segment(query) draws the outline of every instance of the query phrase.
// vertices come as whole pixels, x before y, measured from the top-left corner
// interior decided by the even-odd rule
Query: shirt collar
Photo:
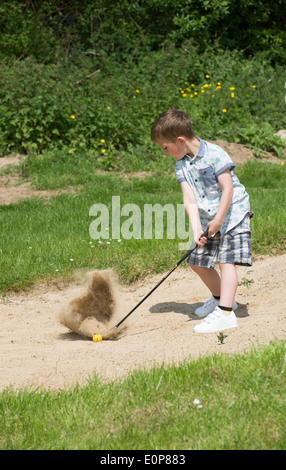
[[[197,153],[193,158],[186,154],[183,158],[187,157],[191,160],[193,160],[197,157],[203,157],[205,153],[205,148],[206,144],[204,140],[203,140],[197,136],[196,137],[200,142],[199,148]]]
[[[198,140],[199,138],[200,144],[197,154],[196,153],[195,158],[196,156],[201,157],[203,157],[205,153],[205,149],[206,145],[205,141],[201,139],[198,137],[197,136]]]

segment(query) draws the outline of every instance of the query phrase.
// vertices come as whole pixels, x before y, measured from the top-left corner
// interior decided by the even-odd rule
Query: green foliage
[[[281,65],[285,60],[285,34],[282,23],[284,2],[212,0],[132,0],[108,0],[32,1],[4,0],[0,7],[0,56],[1,64],[0,91],[0,150],[2,154],[12,151],[27,153],[65,148],[71,153],[80,150],[92,152],[106,169],[120,168],[120,158],[116,152],[145,153],[149,155],[153,152],[149,137],[150,126],[159,113],[170,107],[183,107],[192,116],[196,132],[206,138],[221,138],[250,145],[258,155],[262,151],[273,151],[280,156],[282,147],[281,140],[273,136],[275,130],[285,127],[285,68]],[[192,100],[186,92],[186,100],[182,99],[179,88],[185,89],[185,81],[195,84],[199,92]],[[212,88],[200,90],[206,83],[206,75],[211,76],[207,82]],[[229,87],[235,87],[235,97],[231,97]],[[222,83],[220,90],[215,89],[218,82]]]
[[[106,170],[120,167],[119,151],[138,154],[154,152],[154,146],[150,141],[150,127],[153,121],[161,112],[170,107],[182,108],[191,115],[196,133],[204,138],[218,139],[222,138],[252,146],[258,155],[262,151],[273,151],[281,157],[282,140],[273,136],[275,130],[286,127],[284,95],[285,73],[283,67],[272,67],[269,63],[256,60],[245,60],[239,52],[231,53],[209,50],[199,55],[191,44],[185,43],[181,50],[171,46],[160,52],[150,53],[139,62],[135,62],[131,59],[123,64],[116,64],[108,57],[99,64],[95,59],[79,57],[56,64],[40,64],[31,58],[15,63],[12,67],[3,61],[0,82],[0,152],[4,154],[10,151],[29,153],[64,148],[71,154],[78,150],[87,151],[95,156]]]
[[[275,129],[282,128],[286,124],[285,117],[284,85],[286,77],[284,69],[274,69],[267,64],[256,60],[246,60],[237,52],[231,54],[225,53],[205,56],[204,73],[199,64],[199,57],[195,57],[190,68],[190,73],[185,75],[186,81],[182,81],[179,89],[181,96],[180,106],[191,116],[194,128],[199,130],[201,134],[210,139],[222,139],[248,145],[253,148],[255,154],[259,156],[264,151],[274,151],[278,156],[282,156],[283,143],[281,139],[274,135]]]
[[[55,59],[55,52],[57,49],[57,42],[50,29],[45,27],[37,18],[33,9],[26,4],[29,2],[17,1],[14,0],[10,1],[2,1],[0,7],[0,42],[1,46],[0,53],[0,58],[12,58],[12,60],[32,56],[40,60]]]
[[[285,63],[285,47],[286,35],[283,22],[286,13],[284,0],[254,0],[144,0],[119,0],[70,0],[66,2],[62,0],[44,0],[40,2],[23,0],[3,0],[0,9],[0,42],[2,46],[0,57],[26,57],[31,55],[40,60],[56,62],[60,56],[67,58],[77,50],[101,56],[111,55],[118,60],[125,60],[130,56],[143,56],[148,52],[161,49],[170,40],[179,46],[186,40],[191,39],[194,45],[198,46],[201,52],[216,44],[223,48],[243,50],[248,57],[259,52],[276,63]]]

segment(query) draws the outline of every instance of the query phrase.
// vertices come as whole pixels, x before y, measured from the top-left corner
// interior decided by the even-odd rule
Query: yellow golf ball
[[[94,334],[92,340],[93,338],[93,342],[98,342],[102,341],[102,336],[99,334]]]

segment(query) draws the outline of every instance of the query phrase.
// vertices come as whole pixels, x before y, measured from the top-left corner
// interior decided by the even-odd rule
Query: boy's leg
[[[220,300],[220,306],[231,308],[233,307],[236,292],[238,284],[238,280],[236,267],[234,263],[221,263],[220,266],[221,277]]]
[[[204,318],[202,322],[194,327],[194,332],[199,333],[207,333],[221,331],[238,326],[236,317],[233,311],[235,309],[234,304],[234,299],[237,287],[237,274],[235,265],[232,263],[221,263],[220,266],[221,273],[220,292],[220,299],[219,303],[209,315]]]
[[[192,269],[201,279],[208,288],[212,294],[212,297],[194,311],[194,314],[199,317],[204,317],[211,313],[219,303],[221,281],[219,273],[214,268],[216,262],[218,245],[219,243],[220,235],[216,233],[215,237],[208,238],[207,243],[201,248],[192,253],[189,258],[188,261]]]
[[[211,292],[213,296],[218,297],[220,296],[221,284],[221,280],[219,275],[215,269],[213,268],[209,268],[192,265],[190,265],[193,271],[196,272],[204,283],[209,289]]]
[[[235,264],[239,264],[247,266],[252,266],[251,247],[250,239],[251,233],[249,223],[249,214],[247,214],[242,222],[228,232],[219,240],[218,255],[218,260],[220,267],[221,280],[220,287],[220,298],[219,305],[198,325],[194,327],[194,332],[204,333],[220,331],[230,328],[238,327],[236,317],[233,311],[238,306],[234,300],[238,282],[236,268]],[[205,255],[209,256],[210,252],[205,244],[206,249],[201,251],[201,255]],[[204,265],[212,266],[209,263]],[[209,282],[208,275],[206,281]],[[193,264],[199,264],[200,261]],[[215,243],[215,235],[213,244]],[[209,286],[213,286],[212,282]]]
[[[208,287],[212,294],[212,297],[194,311],[194,314],[199,317],[205,317],[210,313],[219,305],[221,280],[219,275],[217,271],[213,268],[200,267],[196,266],[191,266],[193,270],[197,273],[206,286]]]

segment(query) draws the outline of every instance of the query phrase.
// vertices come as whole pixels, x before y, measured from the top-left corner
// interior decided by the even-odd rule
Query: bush
[[[190,40],[199,48],[200,53],[217,44],[223,49],[242,50],[247,58],[259,53],[274,63],[284,64],[286,57],[284,44],[286,37],[284,22],[286,12],[283,0],[272,1],[268,0],[147,0],[143,2],[139,0],[70,0],[66,2],[59,0],[44,0],[40,2],[23,0],[2,0],[0,7],[0,57],[26,58],[31,55],[40,61],[56,63],[59,57],[67,58],[79,51],[91,53],[97,56],[107,55],[122,61],[128,60],[129,55],[142,57],[142,54],[161,50],[170,40],[179,48],[185,39]]]
[[[102,158],[117,151],[149,151],[154,147],[150,142],[150,127],[153,121],[161,112],[170,107],[182,108],[191,115],[196,133],[204,138],[223,139],[251,145],[258,154],[261,150],[273,151],[280,155],[282,147],[281,139],[273,136],[274,132],[286,126],[284,107],[284,90],[283,67],[271,67],[267,62],[243,59],[239,52],[231,53],[211,50],[199,55],[191,44],[185,43],[180,50],[171,45],[160,52],[149,53],[138,63],[131,59],[123,64],[118,64],[108,57],[101,61],[79,57],[56,64],[39,64],[32,58],[17,62],[12,67],[3,62],[0,83],[0,110],[2,119],[0,125],[0,150],[2,154],[13,151],[28,153],[64,148],[71,154],[78,150],[89,151]],[[108,166],[114,166],[110,159]]]

